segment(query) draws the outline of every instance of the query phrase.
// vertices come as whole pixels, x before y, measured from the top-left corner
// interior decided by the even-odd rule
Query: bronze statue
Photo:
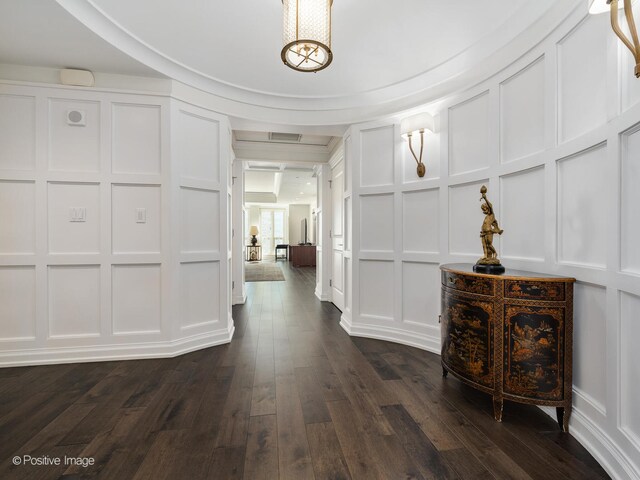
[[[506,270],[501,264],[498,258],[496,249],[493,246],[493,234],[501,235],[503,231],[499,226],[494,214],[493,207],[486,195],[488,189],[483,185],[480,191],[482,196],[480,200],[486,202],[481,205],[481,209],[485,216],[481,229],[480,236],[483,248],[484,257],[478,260],[473,271],[487,273],[502,273]]]

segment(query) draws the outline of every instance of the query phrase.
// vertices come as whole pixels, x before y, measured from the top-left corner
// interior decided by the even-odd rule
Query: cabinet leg
[[[443,366],[442,369],[442,375],[445,379],[447,377],[448,373],[448,372]]]
[[[557,407],[556,410],[558,424],[562,432],[568,433],[569,429],[569,420],[571,413],[571,407],[565,409],[565,407]]]
[[[494,413],[494,417],[496,421],[501,422],[502,420],[503,404],[503,400],[500,398],[493,398]]]

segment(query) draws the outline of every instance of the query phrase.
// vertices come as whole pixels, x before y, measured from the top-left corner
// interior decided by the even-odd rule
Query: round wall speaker
[[[86,126],[86,119],[85,112],[81,110],[67,110],[67,124],[75,126]]]

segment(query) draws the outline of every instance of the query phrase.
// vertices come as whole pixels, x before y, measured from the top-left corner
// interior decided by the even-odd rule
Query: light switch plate
[[[146,208],[136,208],[136,223],[146,223]]]
[[[69,216],[70,222],[86,222],[86,208],[84,207],[71,207],[69,210]]]

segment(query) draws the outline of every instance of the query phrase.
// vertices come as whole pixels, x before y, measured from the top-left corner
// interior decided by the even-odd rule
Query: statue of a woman
[[[481,205],[481,209],[485,216],[481,229],[480,236],[484,253],[484,257],[478,260],[473,271],[487,273],[503,273],[505,270],[497,256],[497,252],[493,245],[493,234],[501,235],[503,231],[499,226],[494,214],[493,207],[486,195],[488,189],[483,185],[480,190],[482,195],[480,201],[486,202]]]

